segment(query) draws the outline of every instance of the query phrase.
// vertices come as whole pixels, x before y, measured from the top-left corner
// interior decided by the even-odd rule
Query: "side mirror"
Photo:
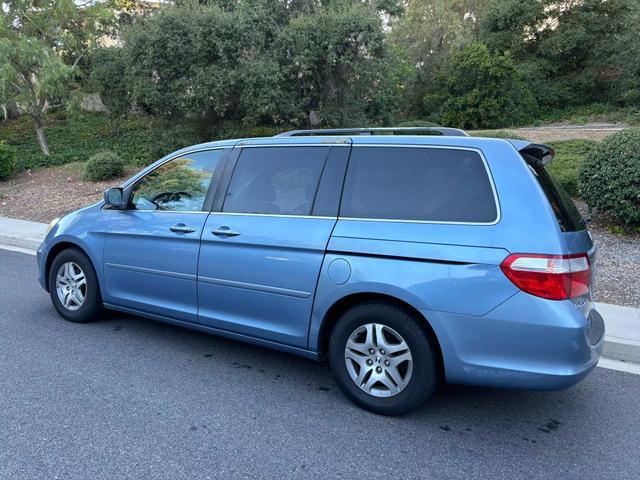
[[[105,206],[115,209],[124,209],[123,201],[124,199],[123,189],[119,187],[110,188],[104,191],[104,196]]]

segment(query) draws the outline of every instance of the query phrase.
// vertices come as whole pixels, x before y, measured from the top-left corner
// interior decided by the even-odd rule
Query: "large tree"
[[[558,108],[595,102],[612,100],[613,87],[624,72],[616,63],[617,58],[623,60],[638,57],[618,40],[627,33],[631,39],[637,31],[637,22],[629,22],[633,11],[637,9],[637,0],[587,0],[559,2],[555,0],[535,0],[524,2],[520,0],[493,0],[481,20],[480,39],[486,43],[492,52],[500,53],[509,50],[539,103],[545,108]]]
[[[405,14],[392,24],[391,39],[405,51],[409,59],[416,68],[416,82],[412,87],[412,91],[418,112],[424,96],[432,86],[436,74],[450,59],[453,54],[473,42],[473,34],[476,23],[476,12],[472,12],[472,5],[467,5],[468,2],[453,2],[449,0],[412,0],[408,5]]]
[[[124,73],[126,69],[126,64],[124,60],[123,49],[120,47],[99,48],[92,54],[91,61],[91,69],[90,78],[88,84],[89,89],[97,93],[108,110],[111,122],[112,132],[114,135],[118,133],[120,122],[127,114],[129,111],[131,103]]]
[[[294,18],[278,37],[278,50],[281,54],[280,61],[286,77],[286,89],[295,100],[293,117],[302,123],[346,126],[373,121],[388,123],[392,115],[403,107],[403,93],[412,76],[412,69],[402,58],[401,52],[393,51],[386,40],[380,16],[374,7],[356,2],[346,2],[333,6],[319,8],[312,14]]]
[[[109,15],[101,3],[81,4],[73,0],[3,0],[1,6],[4,14],[0,18],[0,97],[7,103],[14,102],[32,118],[40,147],[44,155],[49,155],[49,148],[44,129],[44,113],[49,104],[62,101],[69,96],[69,84],[74,78],[88,51],[95,45],[97,37]]]

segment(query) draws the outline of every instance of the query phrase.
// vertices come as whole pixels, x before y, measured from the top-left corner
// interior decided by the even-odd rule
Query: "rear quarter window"
[[[582,217],[570,196],[562,186],[554,180],[550,172],[533,157],[527,153],[523,153],[522,156],[527,162],[533,174],[544,193],[553,211],[560,228],[564,232],[568,232],[581,231],[586,229],[586,225]]]
[[[498,213],[495,195],[484,161],[476,151],[457,149],[402,147],[354,147],[349,162],[340,213],[341,217],[442,222],[491,223],[497,221]]]

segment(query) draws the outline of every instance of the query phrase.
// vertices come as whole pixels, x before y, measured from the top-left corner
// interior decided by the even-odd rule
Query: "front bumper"
[[[47,285],[47,281],[45,277],[46,265],[47,253],[47,249],[45,248],[45,244],[43,241],[38,248],[36,254],[38,269],[38,281],[43,289],[48,290]]]
[[[596,366],[601,352],[604,338],[604,324],[600,316],[590,303],[587,318],[571,301],[556,301],[546,300],[519,292],[485,316],[471,316],[429,311],[422,311],[433,327],[440,342],[444,361],[445,375],[447,382],[509,388],[552,390],[567,388],[579,382]]]

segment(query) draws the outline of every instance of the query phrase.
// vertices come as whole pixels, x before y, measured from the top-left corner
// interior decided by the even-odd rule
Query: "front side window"
[[[328,147],[260,147],[260,148],[244,148],[235,167],[223,208],[223,212],[263,214],[301,215],[310,215],[328,151]]]
[[[475,151],[454,149],[396,147],[355,147],[350,158],[340,212],[340,217],[383,219],[391,219],[442,222],[489,223],[497,220],[497,205],[488,173],[481,156]]]
[[[131,191],[129,208],[137,210],[182,211],[202,211],[207,192],[214,178],[214,173],[223,153],[222,149],[191,153],[167,162],[150,172],[136,183]]]

